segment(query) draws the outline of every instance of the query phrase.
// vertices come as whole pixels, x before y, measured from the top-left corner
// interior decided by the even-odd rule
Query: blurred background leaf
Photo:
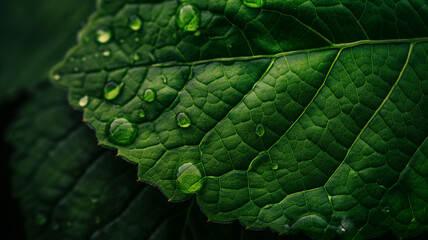
[[[62,59],[68,49],[76,43],[77,33],[83,23],[95,9],[95,0],[75,0],[69,1],[47,0],[34,1],[22,0],[0,1],[0,27],[1,31],[0,46],[0,102],[14,97],[21,90],[29,90],[46,78],[47,79],[49,69],[57,62]]]

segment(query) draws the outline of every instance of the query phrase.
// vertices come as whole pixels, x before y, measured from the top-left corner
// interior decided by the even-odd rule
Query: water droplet
[[[257,124],[256,130],[256,134],[260,137],[262,137],[264,135],[265,131],[264,127],[262,126],[264,125],[259,124],[258,126]]]
[[[99,43],[105,43],[109,42],[112,36],[112,34],[110,30],[104,27],[103,28],[99,28],[96,32],[96,38]]]
[[[179,167],[177,171],[177,186],[180,191],[184,193],[191,194],[196,193],[203,186],[205,178],[202,178],[202,175],[199,169],[192,163],[188,162],[181,165]]]
[[[107,131],[108,139],[112,142],[121,145],[128,145],[132,143],[134,141],[137,134],[137,130],[136,126],[128,121],[127,119],[123,118],[118,118],[111,121],[109,125],[108,123]]]
[[[111,56],[111,51],[108,49],[106,48],[102,50],[102,54],[104,57],[108,57]]]
[[[136,54],[133,54],[132,59],[135,61],[139,61],[140,59],[140,57],[138,53],[134,53]]]
[[[137,31],[141,29],[142,24],[142,20],[136,15],[131,15],[129,18],[129,28],[134,31]]]
[[[61,78],[60,74],[56,73],[53,75],[53,79],[56,80],[60,80]]]
[[[167,79],[163,74],[162,76],[162,80],[164,84],[167,84]]]
[[[47,221],[47,217],[43,214],[40,213],[36,215],[35,218],[36,224],[40,226],[45,225]]]
[[[146,115],[144,110],[142,109],[141,109],[138,115],[140,118],[144,118]]]
[[[176,21],[178,26],[185,31],[192,32],[196,31],[199,27],[200,17],[200,13],[198,9],[192,5],[184,3],[178,8],[176,16]]]
[[[385,206],[382,210],[382,212],[387,213],[391,212],[390,211],[390,208],[386,206],[386,208]]]
[[[278,164],[274,163],[271,164],[271,169],[273,170],[277,170],[278,168]]]
[[[144,101],[149,102],[153,102],[155,99],[156,95],[155,91],[151,89],[147,89],[146,91],[145,89],[144,96]]]
[[[177,116],[177,124],[182,128],[186,128],[191,126],[191,121],[189,117],[184,113],[179,113]]]
[[[337,229],[341,232],[346,232],[346,229],[343,227],[341,226]]]
[[[57,230],[59,230],[59,226],[60,227],[58,223],[53,223],[51,227],[52,229],[56,231]]]
[[[105,85],[104,90],[104,98],[107,100],[112,100],[116,98],[119,94],[123,86],[123,83],[119,84],[115,82],[109,82]]]
[[[79,106],[82,107],[88,106],[87,105],[89,101],[89,98],[86,94],[84,97],[80,98],[79,102]]]
[[[246,7],[255,8],[259,8],[263,7],[264,3],[264,0],[243,0],[244,5],[248,6]]]

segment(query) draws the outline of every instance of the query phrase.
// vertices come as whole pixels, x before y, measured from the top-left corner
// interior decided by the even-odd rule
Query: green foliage
[[[261,229],[268,228],[281,233],[291,234],[301,231],[316,239],[328,239],[338,236],[345,239],[366,239],[391,230],[399,237],[411,237],[428,229],[428,180],[428,142],[428,8],[423,0],[397,1],[244,1],[240,0],[198,1],[167,1],[101,0],[97,11],[79,35],[79,44],[70,50],[64,60],[52,72],[52,80],[68,89],[70,105],[84,110],[84,120],[95,130],[100,144],[118,149],[118,155],[138,165],[138,179],[158,186],[168,198],[175,201],[189,199],[194,193],[200,207],[210,220],[220,222],[239,221],[248,228]],[[88,158],[88,164],[95,164],[94,158]]]

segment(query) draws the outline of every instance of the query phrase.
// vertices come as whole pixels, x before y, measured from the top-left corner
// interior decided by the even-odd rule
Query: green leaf
[[[64,57],[64,52],[76,43],[76,31],[78,31],[82,23],[95,8],[95,1],[81,0],[66,1],[48,0],[33,1],[21,0],[16,0],[12,1],[3,1],[0,10],[0,16],[2,31],[0,42],[1,49],[0,62],[0,101],[16,97],[17,92],[24,90],[30,90],[39,83],[47,79],[49,70],[53,65]]]
[[[140,180],[156,185],[170,200],[184,200],[195,194],[199,205],[210,220],[221,222],[239,221],[249,228],[261,229],[268,228],[287,234],[303,231],[311,237],[328,239],[339,235],[344,239],[374,237],[390,229],[399,237],[409,237],[427,230],[428,216],[424,211],[428,200],[425,166],[428,130],[428,9],[424,1],[360,1],[247,1],[244,5],[241,0],[219,1],[190,1],[180,4],[175,1],[111,1],[100,1],[98,10],[81,33],[80,42],[52,72],[55,82],[69,89],[69,99],[72,106],[84,109],[84,120],[95,129],[100,144],[117,149],[119,156],[138,164]],[[133,23],[136,17],[141,20],[141,26],[135,28]],[[86,61],[69,61],[83,57]]]
[[[246,231],[237,224],[221,225],[207,222],[195,203],[169,204],[159,191],[153,187],[136,182],[136,170],[125,162],[113,157],[111,151],[97,147],[92,132],[79,121],[80,114],[70,109],[67,105],[64,93],[52,87],[45,87],[40,91],[36,91],[35,97],[24,108],[18,119],[10,127],[7,136],[16,149],[11,162],[13,171],[13,194],[19,201],[25,217],[26,232],[28,239],[95,239],[160,240],[179,239],[183,240],[218,239],[232,240],[237,239],[251,240],[262,239],[272,240],[280,238],[270,232],[266,231],[259,232]]]

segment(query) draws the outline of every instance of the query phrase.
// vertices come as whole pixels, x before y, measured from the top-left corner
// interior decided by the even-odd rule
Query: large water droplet
[[[128,121],[127,119],[123,118],[118,118],[111,121],[109,125],[108,123],[107,130],[108,140],[114,143],[121,145],[128,145],[132,143],[135,139],[137,134],[137,130],[136,126]]]
[[[136,15],[131,15],[129,19],[129,27],[131,30],[136,31],[140,30],[142,25],[142,20]]]
[[[111,31],[107,28],[103,27],[104,28],[99,28],[96,32],[96,40],[100,43],[105,43],[109,42],[112,36],[112,35]]]
[[[107,100],[112,100],[116,98],[119,94],[120,93],[123,86],[123,83],[119,84],[115,82],[109,82],[105,85],[104,90],[104,98]]]
[[[84,97],[80,98],[79,102],[79,106],[82,107],[86,107],[89,101],[89,98],[86,94]]]
[[[265,131],[264,127],[262,126],[264,125],[259,124],[258,126],[257,124],[256,130],[256,134],[260,137],[262,137],[264,135]]]
[[[197,31],[199,27],[200,17],[200,13],[198,9],[192,5],[184,3],[185,4],[180,5],[177,11],[176,17],[176,21],[178,26],[185,31],[192,32]]]
[[[144,101],[149,102],[153,102],[155,100],[156,96],[156,95],[155,91],[151,89],[146,89],[148,90],[145,90],[143,97],[144,97]]]
[[[179,113],[177,116],[177,124],[182,128],[186,128],[191,126],[191,121],[189,117],[184,113]]]
[[[274,163],[271,164],[271,169],[273,170],[277,170],[278,168],[278,164]]]
[[[45,225],[47,221],[47,217],[43,214],[40,213],[36,215],[35,218],[36,224],[40,226]]]
[[[247,7],[254,8],[259,8],[263,7],[264,3],[264,0],[243,0],[243,2]]]
[[[200,190],[200,189],[203,185],[205,181],[205,178],[202,178],[202,175],[200,169],[192,163],[188,162],[179,166],[178,170],[177,171],[177,187],[180,191],[184,193],[191,194],[195,193]]]
[[[138,53],[136,53],[132,55],[132,59],[135,61],[139,61],[140,59],[140,57]]]

